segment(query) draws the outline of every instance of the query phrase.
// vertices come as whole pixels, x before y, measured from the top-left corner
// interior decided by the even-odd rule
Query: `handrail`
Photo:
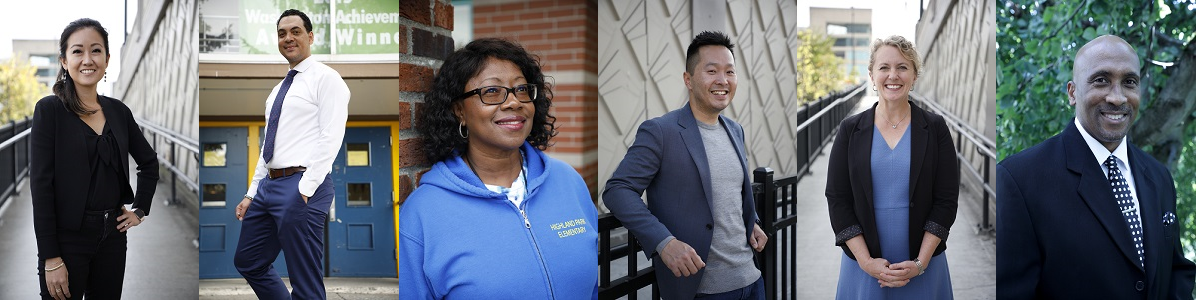
[[[23,138],[27,136],[31,133],[31,127],[23,131],[4,141],[0,145],[0,150],[10,147],[18,141]]]
[[[820,117],[825,114],[831,111],[836,106],[847,101],[853,97],[864,89],[864,85],[859,85],[858,87],[846,96],[841,97],[826,107],[825,107],[816,114],[808,119],[804,122],[796,127],[796,132],[800,132],[804,130],[814,122],[819,121]]]
[[[159,163],[165,166],[171,173],[172,187],[174,186],[174,182],[179,182],[178,177],[186,178],[188,180],[180,180],[192,191],[199,191],[198,177],[194,178],[189,177],[186,173],[177,166],[177,161],[176,146],[188,151],[193,155],[189,155],[198,162],[199,158],[199,149],[197,140],[184,136],[173,131],[144,119],[136,118],[138,125],[142,127],[143,131],[147,131],[151,133],[156,137],[164,137],[170,146],[170,156],[168,160],[163,151],[157,151]],[[177,193],[176,189],[171,187],[171,193],[170,202],[177,201]]]

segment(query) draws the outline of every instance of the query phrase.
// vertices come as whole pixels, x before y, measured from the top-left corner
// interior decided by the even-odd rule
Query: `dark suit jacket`
[[[955,221],[958,204],[959,176],[959,167],[953,142],[944,119],[940,116],[926,111],[911,103],[910,140],[911,144],[910,171],[909,251],[911,260],[917,257],[925,232],[930,232],[943,240],[934,251],[935,256],[945,251],[949,230]],[[874,129],[874,117],[876,105],[871,108],[848,118],[841,122],[830,156],[826,192],[832,228],[836,234],[836,242],[851,259],[856,258],[844,242],[857,235],[862,234],[871,256],[878,258],[882,256],[873,204],[873,187],[871,167],[871,151]]]
[[[1129,160],[1140,206],[1140,217],[1144,228],[1145,271],[1140,267],[1128,227],[1116,203],[1107,178],[1073,122],[1063,132],[1017,154],[1009,156],[997,166],[997,298],[1005,299],[1192,299],[1193,282],[1196,278],[1196,265],[1184,258],[1179,240],[1182,227],[1178,221],[1165,224],[1163,216],[1176,213],[1176,196],[1172,177],[1164,166],[1130,143]]]
[[[30,183],[34,217],[34,226],[40,260],[60,256],[57,236],[58,230],[78,230],[83,220],[91,176],[89,161],[85,149],[85,132],[78,116],[68,110],[56,95],[42,98],[36,105],[30,138],[31,145],[30,162]],[[137,164],[137,193],[133,193],[128,183],[128,168],[122,168],[122,203],[129,204],[148,215],[159,174],[156,154],[144,137],[131,112],[123,103],[111,98],[100,96],[98,100],[102,108],[108,127],[116,140],[120,151],[118,155],[127,166],[130,154]]]
[[[671,235],[692,247],[703,260],[707,260],[713,232],[711,177],[707,156],[699,127],[688,103],[684,107],[646,121],[640,125],[634,142],[606,185],[603,197],[606,206],[640,242],[647,256],[652,257],[661,294],[664,299],[692,299],[696,294],[704,269],[688,277],[675,277],[655,252],[658,244]],[[746,230],[743,242],[748,243],[756,217],[743,140],[743,131],[740,125],[720,115],[719,119],[726,129],[739,157],[744,175],[743,184],[743,219]],[[647,190],[647,206],[640,197]]]

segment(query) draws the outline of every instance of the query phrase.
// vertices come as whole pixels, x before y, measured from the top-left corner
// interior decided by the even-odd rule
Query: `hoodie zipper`
[[[546,262],[545,261],[541,252],[533,230],[531,229],[531,225],[524,208],[516,207],[521,216],[525,227],[533,245],[536,256],[540,262],[543,273],[548,283],[548,288],[550,295],[550,299],[555,299],[555,292],[552,286],[552,280],[549,274]],[[528,200],[526,197],[520,206],[526,207]],[[515,204],[506,199],[502,199],[510,204],[513,208]]]

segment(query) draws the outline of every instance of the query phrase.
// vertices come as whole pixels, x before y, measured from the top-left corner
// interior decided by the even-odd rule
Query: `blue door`
[[[341,150],[334,163],[332,178],[334,182],[335,196],[335,219],[328,224],[328,276],[353,277],[396,277],[396,256],[393,211],[394,191],[392,181],[391,133],[389,127],[349,127],[346,132]]]
[[[241,277],[232,264],[240,232],[241,224],[235,217],[235,208],[246,193],[248,178],[248,129],[244,127],[205,127],[200,129],[201,158],[199,172],[200,195],[199,222],[199,278],[236,278]],[[280,275],[286,276],[286,268],[281,254],[273,264]]]

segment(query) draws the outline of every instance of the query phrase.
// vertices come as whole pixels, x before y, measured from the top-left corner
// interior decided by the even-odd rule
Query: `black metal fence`
[[[136,119],[146,137],[154,147],[158,155],[159,163],[170,171],[171,187],[171,196],[168,200],[168,204],[178,203],[178,183],[182,182],[192,195],[197,194],[199,189],[197,172],[193,177],[179,167],[183,160],[191,160],[193,168],[199,160],[198,142],[196,138],[184,136],[178,133],[143,119]],[[164,142],[166,146],[161,148]],[[183,176],[183,180],[178,179]]]
[[[763,230],[771,236],[763,252],[757,254],[756,262],[765,283],[767,299],[792,299],[797,294],[792,283],[796,278],[797,265],[796,244],[797,232],[795,227],[797,208],[796,204],[797,184],[800,178],[810,172],[809,166],[815,158],[831,140],[838,125],[851,111],[862,97],[865,86],[861,84],[841,92],[835,93],[808,104],[798,112],[797,119],[802,122],[797,128],[797,142],[794,147],[799,159],[797,174],[776,179],[773,170],[765,167],[757,168],[753,173],[753,183],[754,199]],[[599,256],[600,272],[599,299],[616,299],[624,296],[632,300],[638,299],[638,290],[651,286],[652,290],[651,299],[659,299],[659,293],[655,283],[655,271],[651,265],[640,267],[636,254],[642,249],[635,239],[611,213],[601,215],[599,222],[600,251]],[[611,279],[612,262],[624,258],[628,267],[625,276]],[[615,237],[625,236],[627,241],[612,245]]]
[[[31,121],[27,118],[19,121],[12,121],[0,127],[0,163],[0,205],[4,204],[11,196],[19,193],[19,182],[28,176],[29,142],[28,136],[30,132]]]

